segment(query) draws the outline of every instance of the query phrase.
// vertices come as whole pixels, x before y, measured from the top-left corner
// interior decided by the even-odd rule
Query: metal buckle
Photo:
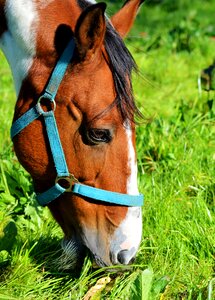
[[[54,112],[56,108],[56,104],[55,100],[48,96],[49,95],[43,94],[45,95],[40,96],[37,103],[38,103],[38,104],[40,108],[42,112],[43,110],[43,113],[48,113],[46,112],[52,111]],[[47,110],[48,111],[44,111],[43,107],[42,109],[42,104]],[[40,103],[43,101],[45,101],[45,102],[46,103]],[[48,101],[47,104],[46,101]]]
[[[72,174],[68,175],[70,176],[57,176],[55,181],[55,185],[57,183],[66,190],[64,191],[66,192],[72,192],[72,189],[74,184],[79,182],[77,178]]]

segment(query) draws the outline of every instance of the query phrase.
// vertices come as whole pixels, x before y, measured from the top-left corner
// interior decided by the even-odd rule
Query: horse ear
[[[101,47],[104,39],[106,27],[105,18],[104,14],[106,7],[106,3],[97,3],[99,4],[92,5],[85,9],[80,16],[77,22],[75,29],[75,37],[78,51],[80,59],[90,59]]]
[[[124,4],[122,8],[111,18],[111,21],[114,27],[118,32],[122,38],[124,38],[130,30],[134,22],[138,9],[140,6],[145,0],[127,0]]]

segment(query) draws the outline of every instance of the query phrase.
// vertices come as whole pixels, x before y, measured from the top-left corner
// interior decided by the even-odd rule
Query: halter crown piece
[[[126,206],[143,206],[143,195],[131,195],[113,192],[96,188],[79,183],[75,176],[69,173],[57,126],[54,114],[54,111],[56,107],[55,98],[59,87],[74,53],[75,45],[74,38],[68,44],[58,61],[52,73],[44,93],[40,97],[36,105],[25,113],[12,124],[11,131],[11,139],[12,139],[31,123],[42,115],[45,122],[45,126],[53,159],[57,175],[55,183],[51,188],[44,192],[36,195],[38,201],[41,206],[45,206],[57,198],[65,192],[70,192],[76,195],[85,197],[100,201]],[[44,111],[40,102],[44,100],[49,103],[52,108],[48,111]]]

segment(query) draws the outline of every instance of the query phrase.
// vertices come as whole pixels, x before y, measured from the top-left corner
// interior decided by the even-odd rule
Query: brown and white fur
[[[17,96],[14,116],[15,120],[34,105],[44,88],[60,54],[65,47],[69,39],[73,36],[76,42],[76,52],[74,60],[69,66],[58,92],[56,100],[57,107],[55,113],[62,144],[70,172],[84,184],[112,191],[130,194],[138,194],[137,179],[137,170],[135,146],[135,126],[131,119],[123,119],[116,104],[99,118],[95,117],[112,104],[116,96],[116,91],[107,53],[104,43],[106,31],[107,21],[104,13],[105,5],[79,0],[0,0],[0,47],[8,60],[12,73]],[[65,236],[65,243],[72,244],[77,254],[84,245],[91,251],[100,267],[118,264],[128,264],[135,256],[141,241],[142,225],[141,208],[102,204],[67,193],[49,205],[51,212],[62,228]],[[14,140],[14,148],[20,162],[31,175],[37,192],[41,192],[52,186],[56,175],[42,121],[38,119],[23,130]],[[109,22],[122,38],[127,34],[132,25],[139,7],[143,1],[137,0],[128,0],[121,9],[111,18]],[[112,136],[111,142],[92,145],[85,141],[84,135],[90,128],[108,129]],[[81,4],[88,7],[84,11]]]

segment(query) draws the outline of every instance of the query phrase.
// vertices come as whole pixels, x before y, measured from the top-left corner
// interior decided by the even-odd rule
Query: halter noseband
[[[57,198],[65,192],[70,192],[76,195],[85,197],[100,201],[127,206],[143,206],[143,195],[131,195],[113,192],[96,188],[79,183],[73,174],[70,174],[68,169],[57,126],[54,114],[55,106],[56,108],[55,98],[60,84],[65,74],[67,68],[73,56],[75,47],[74,39],[72,39],[67,46],[58,61],[52,73],[44,93],[40,97],[36,105],[25,113],[12,124],[11,131],[11,137],[12,139],[31,123],[42,115],[45,122],[45,126],[54,163],[57,175],[54,186],[44,192],[37,195],[37,199],[40,205],[45,206]],[[42,100],[48,101],[51,107],[48,111],[44,111],[41,105]]]

